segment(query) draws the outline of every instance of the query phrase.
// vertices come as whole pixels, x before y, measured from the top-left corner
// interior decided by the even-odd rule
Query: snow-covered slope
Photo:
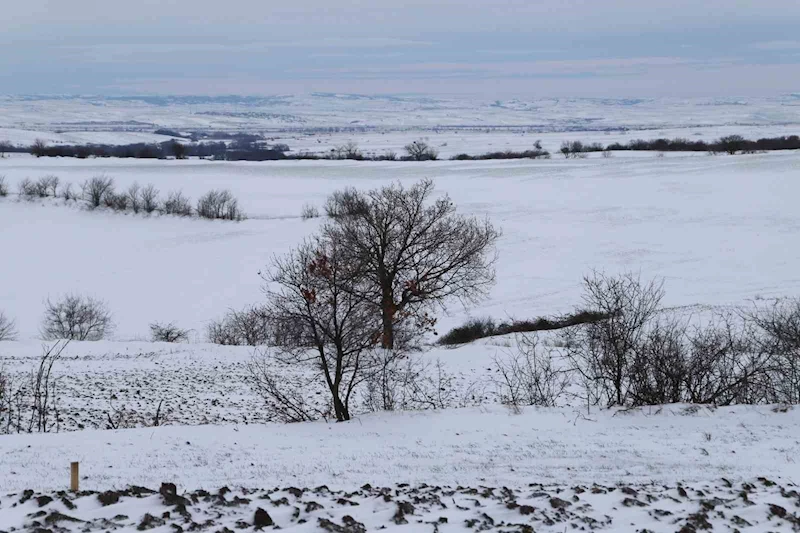
[[[0,309],[16,318],[22,339],[36,338],[44,300],[72,291],[106,299],[118,323],[115,339],[142,339],[152,321],[173,321],[200,334],[208,322],[228,310],[261,301],[262,281],[257,274],[277,255],[302,241],[321,221],[303,221],[299,215],[304,203],[321,205],[328,194],[347,185],[370,189],[397,179],[407,183],[425,177],[435,178],[438,192],[450,194],[462,212],[492,219],[505,232],[499,245],[498,282],[488,300],[470,312],[479,315],[527,317],[568,311],[579,303],[581,277],[594,269],[640,271],[644,277],[666,277],[667,305],[738,304],[749,298],[798,295],[800,287],[795,267],[800,260],[800,215],[795,200],[800,194],[800,155],[791,152],[729,157],[679,155],[579,160],[401,163],[313,162],[240,163],[193,161],[63,160],[16,157],[0,159],[0,172],[12,186],[24,178],[52,174],[74,184],[101,173],[114,178],[120,189],[136,182],[155,184],[163,193],[180,188],[194,199],[212,188],[229,188],[251,218],[241,224],[96,212],[60,205],[64,201],[26,202],[12,196],[0,200],[0,279],[14,281],[0,285]],[[457,306],[439,324],[444,331],[463,319],[465,311]]]

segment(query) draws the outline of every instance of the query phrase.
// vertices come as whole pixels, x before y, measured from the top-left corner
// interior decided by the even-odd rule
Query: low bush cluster
[[[550,318],[541,317],[531,320],[517,320],[496,324],[493,319],[487,317],[471,319],[461,326],[454,328],[439,339],[438,344],[443,345],[455,345],[467,343],[483,338],[519,333],[526,333],[564,329],[573,326],[605,320],[610,316],[603,313],[583,310],[560,317]]]
[[[117,192],[113,178],[101,175],[87,180],[81,184],[79,192],[75,191],[70,183],[62,184],[57,176],[46,176],[34,181],[27,178],[18,183],[19,196],[26,199],[45,198],[61,198],[69,202],[81,200],[91,209],[103,207],[121,212],[129,211],[150,214],[157,212],[162,214],[188,217],[196,215],[197,217],[218,220],[240,221],[245,220],[246,216],[239,207],[237,199],[227,190],[213,190],[203,195],[194,208],[190,199],[180,191],[170,191],[163,201],[159,198],[159,192],[152,184],[142,187],[136,182],[124,191]],[[0,177],[0,197],[9,193],[4,179]]]

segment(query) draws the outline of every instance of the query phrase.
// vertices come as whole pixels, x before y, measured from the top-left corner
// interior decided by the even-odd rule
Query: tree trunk
[[[383,331],[381,341],[382,349],[394,349],[394,325],[395,305],[391,298],[384,297],[382,304],[382,313]]]

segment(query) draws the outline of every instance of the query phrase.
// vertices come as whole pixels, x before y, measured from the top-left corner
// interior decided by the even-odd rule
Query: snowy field
[[[154,161],[37,159],[21,155],[0,160],[0,172],[14,189],[19,180],[52,174],[74,185],[100,173],[114,178],[120,189],[135,182],[152,183],[164,193],[179,188],[194,199],[212,188],[229,188],[251,219],[240,223],[216,222],[87,211],[53,202],[21,202],[13,195],[0,201],[0,246],[6,259],[0,265],[0,277],[15,281],[0,287],[0,308],[16,319],[22,340],[37,338],[44,300],[72,291],[106,299],[118,323],[115,340],[146,339],[148,323],[175,321],[201,336],[208,321],[262,299],[260,272],[275,254],[281,254],[313,232],[320,220],[303,221],[299,216],[304,203],[321,206],[329,193],[347,186],[371,188],[399,179],[406,184],[427,176],[436,180],[437,192],[450,194],[462,212],[488,217],[505,232],[499,244],[498,281],[488,300],[471,314],[521,318],[565,312],[579,305],[581,277],[596,268],[610,273],[629,270],[666,278],[667,306],[742,304],[748,299],[796,295],[800,292],[797,197],[800,192],[800,155],[789,152],[729,157],[678,155],[577,160],[402,163],[308,162],[237,163],[198,161]],[[456,306],[439,323],[443,331],[461,322],[467,312]]]
[[[118,188],[151,183],[164,192],[180,189],[194,199],[213,188],[231,189],[250,219],[239,223],[90,211],[61,200],[22,201],[14,194],[0,201],[0,280],[0,309],[16,320],[21,340],[0,343],[0,366],[15,374],[30,368],[40,354],[39,327],[45,300],[73,291],[107,300],[118,326],[109,341],[70,344],[55,371],[61,382],[65,433],[0,436],[0,531],[15,529],[211,531],[252,527],[260,507],[283,529],[359,532],[383,527],[411,531],[563,531],[582,527],[618,531],[702,530],[707,523],[720,530],[777,531],[798,527],[800,412],[769,407],[701,408],[679,405],[625,412],[579,408],[527,409],[517,415],[496,404],[492,388],[479,391],[486,405],[439,411],[364,415],[348,423],[268,424],[262,420],[259,398],[250,390],[246,368],[253,349],[202,344],[206,325],[227,311],[263,301],[259,271],[314,231],[322,221],[300,219],[303,204],[322,205],[328,194],[347,186],[374,188],[398,179],[407,185],[426,176],[435,179],[437,192],[450,194],[462,213],[489,217],[501,230],[496,284],[487,300],[469,311],[455,306],[439,319],[442,332],[472,316],[526,318],[567,312],[580,305],[581,277],[596,268],[611,273],[631,270],[666,279],[666,306],[695,309],[742,304],[752,299],[800,295],[800,210],[800,153],[772,153],[731,157],[694,154],[616,154],[612,159],[409,163],[307,162],[231,163],[227,162],[40,159],[19,155],[0,159],[0,172],[14,191],[22,179],[53,175],[74,185],[99,174],[113,177]],[[491,358],[507,348],[500,337],[455,349],[432,348],[422,356],[440,362],[457,377],[456,394],[475,394],[474,382],[487,382]],[[164,399],[167,427],[103,431],[108,410],[124,406],[150,415]],[[189,344],[171,345],[145,342],[153,321],[174,322],[192,330]],[[64,494],[70,461],[81,461],[82,490],[124,492],[106,495],[107,507],[91,492]],[[134,484],[156,490],[165,482],[174,482],[187,510],[169,489],[160,494],[126,488]]]
[[[278,525],[304,531],[326,529],[322,520],[347,525],[346,515],[374,530],[384,526],[412,531],[431,531],[437,521],[441,531],[485,530],[526,531],[521,523],[545,531],[563,531],[574,523],[611,531],[677,531],[686,523],[742,527],[746,522],[762,531],[791,530],[796,523],[799,497],[793,484],[798,478],[798,411],[774,412],[767,408],[726,408],[713,411],[678,405],[627,412],[592,412],[528,409],[516,416],[501,407],[365,416],[346,424],[255,425],[186,427],[2,437],[0,444],[3,498],[0,502],[0,525],[34,529],[37,523],[81,530],[140,529],[175,524],[188,529],[193,522],[216,527],[252,527],[258,507],[264,509]],[[65,494],[70,461],[81,461],[81,489],[92,491],[124,490],[121,494]],[[168,490],[161,496],[126,488],[132,485],[158,489],[162,482],[176,483],[179,500]]]

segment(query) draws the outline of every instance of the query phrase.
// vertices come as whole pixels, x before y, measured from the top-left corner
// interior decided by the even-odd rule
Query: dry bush
[[[304,220],[320,217],[320,213],[319,209],[315,206],[311,204],[304,204],[301,211],[301,218]]]
[[[0,310],[0,341],[12,341],[17,339],[18,331],[17,333],[15,322],[14,320],[8,317]]]
[[[240,221],[246,218],[238,206],[238,202],[228,190],[213,190],[202,196],[198,201],[196,209],[197,216],[204,218],[215,220],[223,220]]]
[[[269,352],[258,350],[248,365],[248,371],[253,389],[264,400],[267,420],[275,422],[290,423],[312,421],[320,418],[329,419],[331,408],[326,404],[320,405],[319,400],[316,376],[305,374],[301,369],[298,373],[285,369],[279,374],[275,369],[284,366],[282,361]]]
[[[162,342],[175,343],[188,341],[189,330],[180,328],[174,323],[162,323],[156,322],[149,325],[151,333],[151,342]]]
[[[769,372],[771,385],[768,403],[800,404],[800,298],[778,300],[771,302],[757,302],[754,308],[742,312],[743,317],[754,325],[757,332],[756,340],[760,351],[773,354]]]
[[[183,195],[182,191],[171,191],[168,195],[161,208],[163,214],[181,216],[187,217],[192,216],[193,212],[189,198]]]
[[[76,201],[79,199],[79,195],[73,191],[71,183],[66,183],[61,189],[61,197],[67,202],[72,201]]]
[[[67,295],[55,302],[46,300],[46,307],[41,329],[41,334],[45,340],[55,340],[64,339],[84,341],[94,341],[102,339],[113,330],[114,326],[112,316],[105,302],[89,297],[74,295]]]
[[[159,192],[151,183],[141,190],[140,196],[142,209],[145,213],[150,214],[159,209]]]
[[[656,314],[664,294],[662,281],[643,282],[639,276],[629,273],[613,276],[595,272],[592,276],[584,278],[584,304],[586,309],[608,316],[607,320],[589,323],[567,330],[565,344],[569,346],[568,355],[575,370],[580,374],[588,396],[585,401],[594,404],[603,402],[609,405],[627,405],[630,399],[630,370],[636,350],[645,334],[648,323]]]
[[[7,197],[9,194],[9,189],[5,176],[0,175],[0,197]]]
[[[206,334],[208,342],[223,345],[258,346],[271,343],[274,339],[273,329],[269,322],[266,309],[259,306],[252,306],[239,311],[230,310],[222,319],[213,321],[207,326]]]
[[[516,341],[516,348],[502,357],[496,356],[493,361],[497,376],[495,382],[502,403],[512,407],[516,412],[523,406],[532,406],[555,407],[565,395],[571,382],[571,371],[554,350],[546,350],[540,347],[537,335],[518,335]]]
[[[104,195],[103,202],[105,206],[112,209],[116,211],[127,211],[129,204],[129,198],[127,193],[122,193],[118,194],[113,191],[109,191]]]
[[[125,193],[124,193],[127,199],[128,204],[134,213],[139,213],[142,208],[141,188],[137,182],[134,182],[128,189]]]
[[[84,200],[92,208],[100,207],[104,199],[109,193],[113,193],[114,189],[114,183],[113,178],[102,176],[96,176],[87,181],[82,184],[82,196]]]
[[[59,432],[61,420],[59,408],[59,380],[53,373],[53,368],[68,344],[67,340],[43,347],[43,352],[36,366],[28,374],[16,379],[0,372],[0,433],[38,433]]]
[[[58,187],[60,183],[60,179],[56,176],[52,175],[48,175],[41,178],[37,181],[37,187],[40,191],[39,194],[41,197],[45,197],[50,196],[54,198],[58,196]]]
[[[164,408],[164,400],[160,399],[154,408],[151,407],[144,411],[137,409],[130,409],[125,405],[117,405],[112,398],[109,402],[109,408],[105,411],[106,417],[106,429],[112,430],[121,429],[130,429],[144,427],[157,427],[169,424],[169,418],[172,413],[171,409]]]
[[[364,156],[355,142],[351,141],[332,149],[329,158],[336,160],[364,160]]]
[[[38,189],[36,184],[30,178],[26,178],[21,181],[17,184],[18,190],[18,195],[25,198],[30,199],[34,198],[38,196]]]

